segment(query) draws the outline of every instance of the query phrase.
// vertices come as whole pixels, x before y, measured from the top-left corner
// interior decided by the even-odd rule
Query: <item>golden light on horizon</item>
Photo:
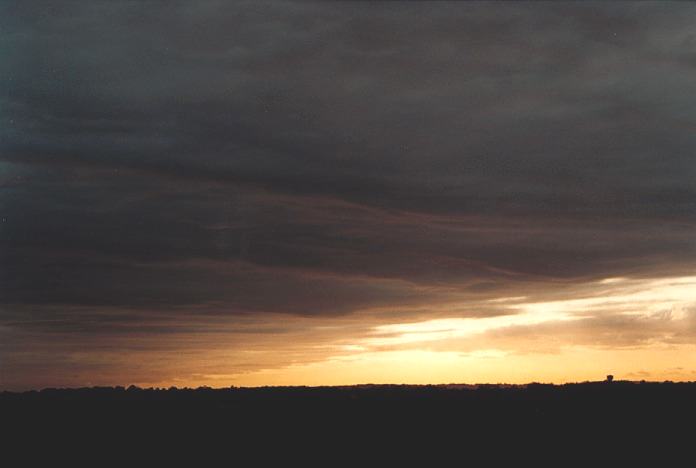
[[[378,324],[354,337],[346,336],[346,326],[340,322],[316,325],[316,329],[337,331],[337,336],[309,346],[321,353],[304,362],[301,358],[289,365],[273,365],[239,374],[215,373],[167,383],[176,385],[247,386],[283,385],[336,385],[370,383],[454,383],[547,381],[557,383],[598,379],[610,372],[623,379],[696,380],[696,347],[692,340],[696,327],[696,276],[656,279],[614,279],[597,281],[583,287],[578,297],[535,302],[524,296],[489,300],[505,310],[505,314],[487,317],[455,317],[409,322]]]

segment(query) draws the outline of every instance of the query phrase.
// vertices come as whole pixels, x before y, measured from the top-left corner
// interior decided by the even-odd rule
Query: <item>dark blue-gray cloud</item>
[[[123,309],[124,333],[165,308],[191,321],[201,313],[336,316],[361,310],[418,309],[429,303],[490,298],[612,276],[660,276],[692,270],[696,256],[696,165],[693,158],[696,147],[696,8],[689,4],[405,3],[238,3],[4,2],[0,12],[0,295],[7,329],[51,327],[50,314],[67,330],[95,330],[100,308]],[[88,321],[74,310],[93,307]],[[166,332],[159,321],[151,333]]]

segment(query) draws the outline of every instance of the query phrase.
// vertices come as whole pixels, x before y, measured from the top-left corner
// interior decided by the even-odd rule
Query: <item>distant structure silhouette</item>
[[[606,381],[607,383],[611,383],[613,380],[614,376],[610,374],[606,376]]]

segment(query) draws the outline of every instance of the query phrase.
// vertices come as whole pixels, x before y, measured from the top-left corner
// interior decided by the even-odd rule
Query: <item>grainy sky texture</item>
[[[340,3],[36,1],[4,1],[0,14],[0,389],[116,384],[191,385],[336,384],[370,382],[512,382],[598,379],[609,373],[628,379],[696,380],[696,5],[688,3]]]

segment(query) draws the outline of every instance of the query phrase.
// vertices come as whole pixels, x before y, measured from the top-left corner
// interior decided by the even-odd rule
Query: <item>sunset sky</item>
[[[97,385],[186,386],[307,385],[373,383],[561,382],[604,379],[696,380],[696,3],[408,3],[118,2],[99,0],[74,2],[3,1],[0,14],[0,390]]]

